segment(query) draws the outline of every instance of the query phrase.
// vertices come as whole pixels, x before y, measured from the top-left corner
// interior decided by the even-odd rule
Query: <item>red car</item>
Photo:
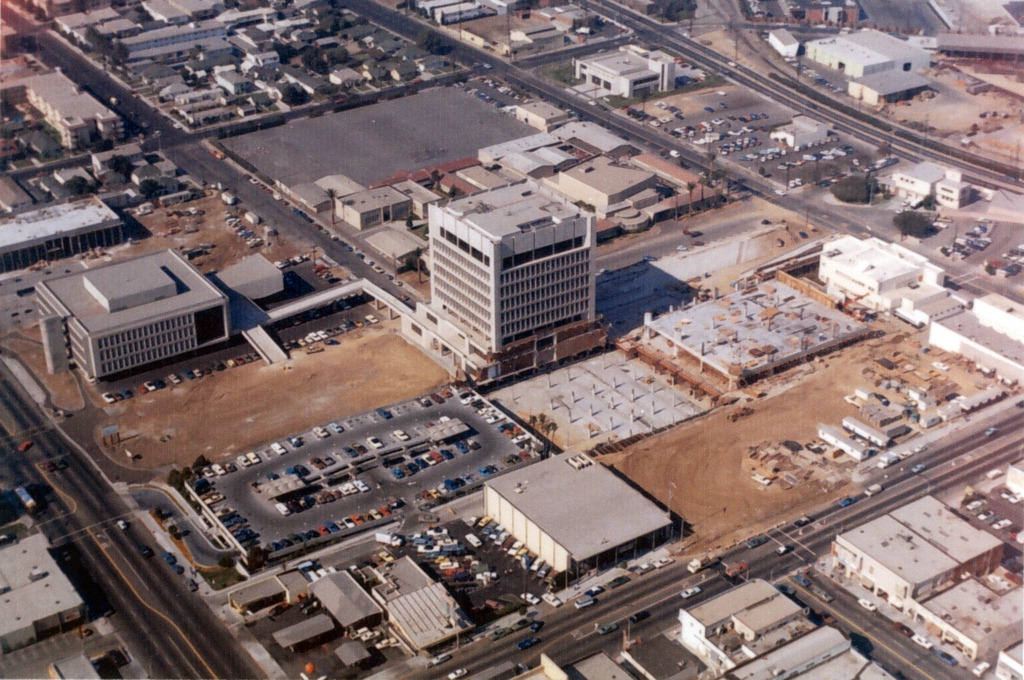
[[[29,450],[33,446],[33,442],[30,440],[26,440],[21,443],[18,447],[18,451],[23,453]]]

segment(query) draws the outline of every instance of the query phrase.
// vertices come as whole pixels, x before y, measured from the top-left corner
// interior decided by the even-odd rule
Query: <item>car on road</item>
[[[589,596],[584,596],[574,601],[574,608],[581,609],[590,606],[596,603],[598,601],[594,598]]]
[[[635,624],[646,619],[650,617],[650,613],[645,610],[641,610],[631,615],[628,619],[631,623]]]
[[[629,577],[623,575],[615,578],[607,584],[611,589],[615,589],[623,586],[629,583],[630,581]]]
[[[543,600],[555,608],[560,607],[563,603],[563,601],[555,595],[551,593],[545,593],[542,597]]]
[[[680,245],[676,247],[676,251],[684,252],[689,250],[689,247],[684,245]]]
[[[912,467],[910,471],[914,474],[919,474],[925,470],[927,466],[923,464],[917,464]]]
[[[116,523],[117,526],[122,530],[126,530],[129,528],[129,524],[123,519],[118,519]]]
[[[958,662],[953,656],[944,651],[936,648],[933,652],[939,659],[950,666],[957,666]]]
[[[702,589],[698,586],[694,586],[684,590],[679,595],[684,599],[688,599],[702,592]]]
[[[468,670],[464,668],[460,668],[451,672],[446,676],[448,680],[456,680],[466,675]]]
[[[1012,524],[1012,521],[1008,519],[1002,519],[992,525],[992,529],[1000,530],[1004,529],[1008,527]]]
[[[846,497],[839,502],[839,507],[842,508],[848,507],[856,502],[856,498],[850,497]]]
[[[808,589],[811,586],[811,582],[806,575],[801,573],[798,573],[793,575],[793,580],[800,585]]]
[[[599,635],[605,635],[613,632],[619,628],[618,623],[613,622],[611,623],[603,624],[598,627],[597,631]]]
[[[990,667],[992,665],[988,662],[982,662],[976,665],[971,673],[977,677],[981,677]]]
[[[763,535],[753,537],[746,542],[746,546],[748,549],[752,549],[764,544],[768,542],[768,537]]]
[[[919,634],[915,634],[911,639],[916,644],[926,649],[930,649],[935,645],[925,637]]]
[[[988,437],[992,436],[998,432],[998,429],[995,427],[988,427],[984,432],[984,436]]]
[[[585,591],[584,595],[590,597],[594,597],[604,592],[604,588],[601,586],[594,586]]]
[[[641,259],[646,262],[650,262],[657,261],[658,257],[651,255],[644,255]]]
[[[803,527],[811,523],[812,520],[808,517],[804,516],[799,518],[793,522],[793,526],[797,528]]]
[[[429,660],[427,665],[432,667],[448,661],[452,659],[452,655],[447,653],[443,653],[434,657]]]
[[[541,642],[540,638],[533,637],[531,638],[527,638],[521,641],[517,645],[518,649],[525,650],[540,643]]]
[[[540,631],[546,623],[541,620],[536,620],[530,624],[529,629],[535,633]]]
[[[660,569],[660,568],[671,565],[673,562],[673,560],[669,558],[661,558],[653,563],[653,567],[656,569]]]
[[[862,598],[858,600],[858,603],[861,607],[870,612],[874,612],[877,611],[877,607],[874,603],[866,599]]]
[[[894,629],[900,634],[908,638],[912,638],[914,635],[914,631],[910,627],[898,621],[893,623]]]
[[[148,546],[143,544],[138,544],[137,548],[141,555],[145,558],[149,558],[154,555],[154,551]]]

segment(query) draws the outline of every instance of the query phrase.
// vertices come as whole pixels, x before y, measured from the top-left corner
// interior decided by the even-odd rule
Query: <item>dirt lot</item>
[[[830,461],[804,450],[800,455],[787,455],[794,466],[792,475],[803,480],[788,490],[776,483],[766,488],[754,482],[745,461],[752,445],[777,445],[790,440],[804,445],[815,439],[818,423],[838,424],[843,417],[857,414],[858,409],[842,400],[860,385],[872,385],[880,377],[906,378],[911,373],[936,375],[929,363],[939,360],[956,365],[956,360],[942,353],[920,354],[919,343],[923,336],[907,337],[907,326],[877,322],[874,327],[887,333],[880,339],[866,341],[748,388],[738,403],[718,409],[687,424],[635,444],[623,452],[603,456],[601,461],[616,468],[695,526],[694,549],[705,550],[729,543],[790,518],[828,498],[837,498],[858,490],[847,481],[854,462],[846,456]],[[969,374],[958,367],[940,377],[956,379],[962,394],[972,395],[980,385],[977,374]],[[896,356],[902,366],[892,374],[881,371],[873,359]],[[731,422],[729,416],[745,405],[754,411]],[[752,399],[759,392],[768,393],[764,399]]]
[[[200,453],[215,461],[228,454],[233,456],[311,426],[431,391],[447,381],[447,373],[400,337],[397,322],[360,329],[339,338],[341,343],[313,356],[297,351],[288,365],[267,365],[257,362],[107,407],[110,422],[118,422],[125,439],[115,456],[120,460],[125,446],[137,457],[136,466],[149,468],[190,464]]]
[[[205,274],[217,271],[237,262],[243,257],[259,253],[272,261],[291,257],[297,254],[310,251],[308,247],[300,243],[283,242],[279,237],[268,237],[264,232],[264,224],[253,228],[254,233],[265,241],[264,245],[250,249],[244,239],[236,235],[233,228],[227,226],[225,221],[229,215],[241,216],[246,211],[243,205],[228,207],[220,199],[215,191],[209,197],[157,210],[153,213],[137,219],[152,234],[151,238],[142,239],[123,251],[124,255],[131,256],[167,249],[183,252],[196,248],[201,244],[212,244],[213,248],[206,248],[206,253],[190,261],[199,271]],[[188,214],[189,209],[196,209],[197,215]],[[120,257],[121,249],[113,249]],[[342,272],[341,277],[348,275]]]

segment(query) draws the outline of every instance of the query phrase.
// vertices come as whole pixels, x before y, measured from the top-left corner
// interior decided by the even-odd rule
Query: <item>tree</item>
[[[441,34],[428,28],[424,28],[418,35],[416,41],[417,46],[424,50],[433,54],[442,54],[447,48],[447,42]]]
[[[133,164],[129,159],[119,154],[116,154],[109,159],[108,165],[111,171],[120,174],[127,181],[133,169]]]
[[[692,204],[693,202],[693,190],[697,187],[697,183],[692,181],[687,181],[686,185],[688,193],[688,208],[687,213],[688,215],[692,212],[693,208]]]
[[[159,182],[148,178],[139,184],[139,188],[140,192],[145,198],[150,199],[156,197],[160,192],[162,188]]]
[[[291,84],[281,87],[281,101],[288,106],[297,106],[306,103],[309,97],[305,91]]]
[[[197,469],[209,466],[210,462],[204,455],[200,454],[195,460],[192,465],[193,469]]]
[[[837,200],[848,203],[861,204],[869,203],[871,194],[874,189],[874,180],[867,176],[853,175],[842,179],[835,183],[831,187],[831,192]]]
[[[337,191],[333,188],[326,189],[326,194],[329,200],[330,204],[331,224],[335,226],[335,200],[337,197]]]
[[[65,188],[74,195],[82,195],[89,191],[92,185],[84,178],[76,175],[63,184]]]
[[[225,554],[220,556],[218,560],[218,566],[224,569],[228,569],[234,565],[234,561],[233,557],[229,554]]]
[[[911,211],[905,211],[894,216],[893,221],[894,225],[903,237],[923,238],[931,234],[931,219],[928,214]]]

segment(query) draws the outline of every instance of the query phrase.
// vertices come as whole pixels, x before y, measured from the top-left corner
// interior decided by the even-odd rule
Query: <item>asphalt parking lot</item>
[[[436,393],[313,427],[252,452],[259,462],[230,461],[234,471],[206,478],[223,498],[211,506],[215,511],[230,508],[234,513],[221,518],[233,522],[231,529],[250,529],[252,539],[270,548],[274,559],[293,553],[305,543],[319,543],[389,523],[407,511],[430,508],[447,498],[462,495],[481,485],[486,478],[536,457],[527,450],[533,442],[503,416],[497,416],[485,400],[473,399],[477,405],[460,403],[459,396]],[[271,502],[257,494],[257,489],[289,474],[298,474],[305,485]],[[443,442],[433,441],[426,429],[441,422],[444,417],[466,424],[466,431]],[[286,503],[290,513],[284,516],[274,505],[278,502]],[[295,540],[298,533],[310,536],[304,540]]]

